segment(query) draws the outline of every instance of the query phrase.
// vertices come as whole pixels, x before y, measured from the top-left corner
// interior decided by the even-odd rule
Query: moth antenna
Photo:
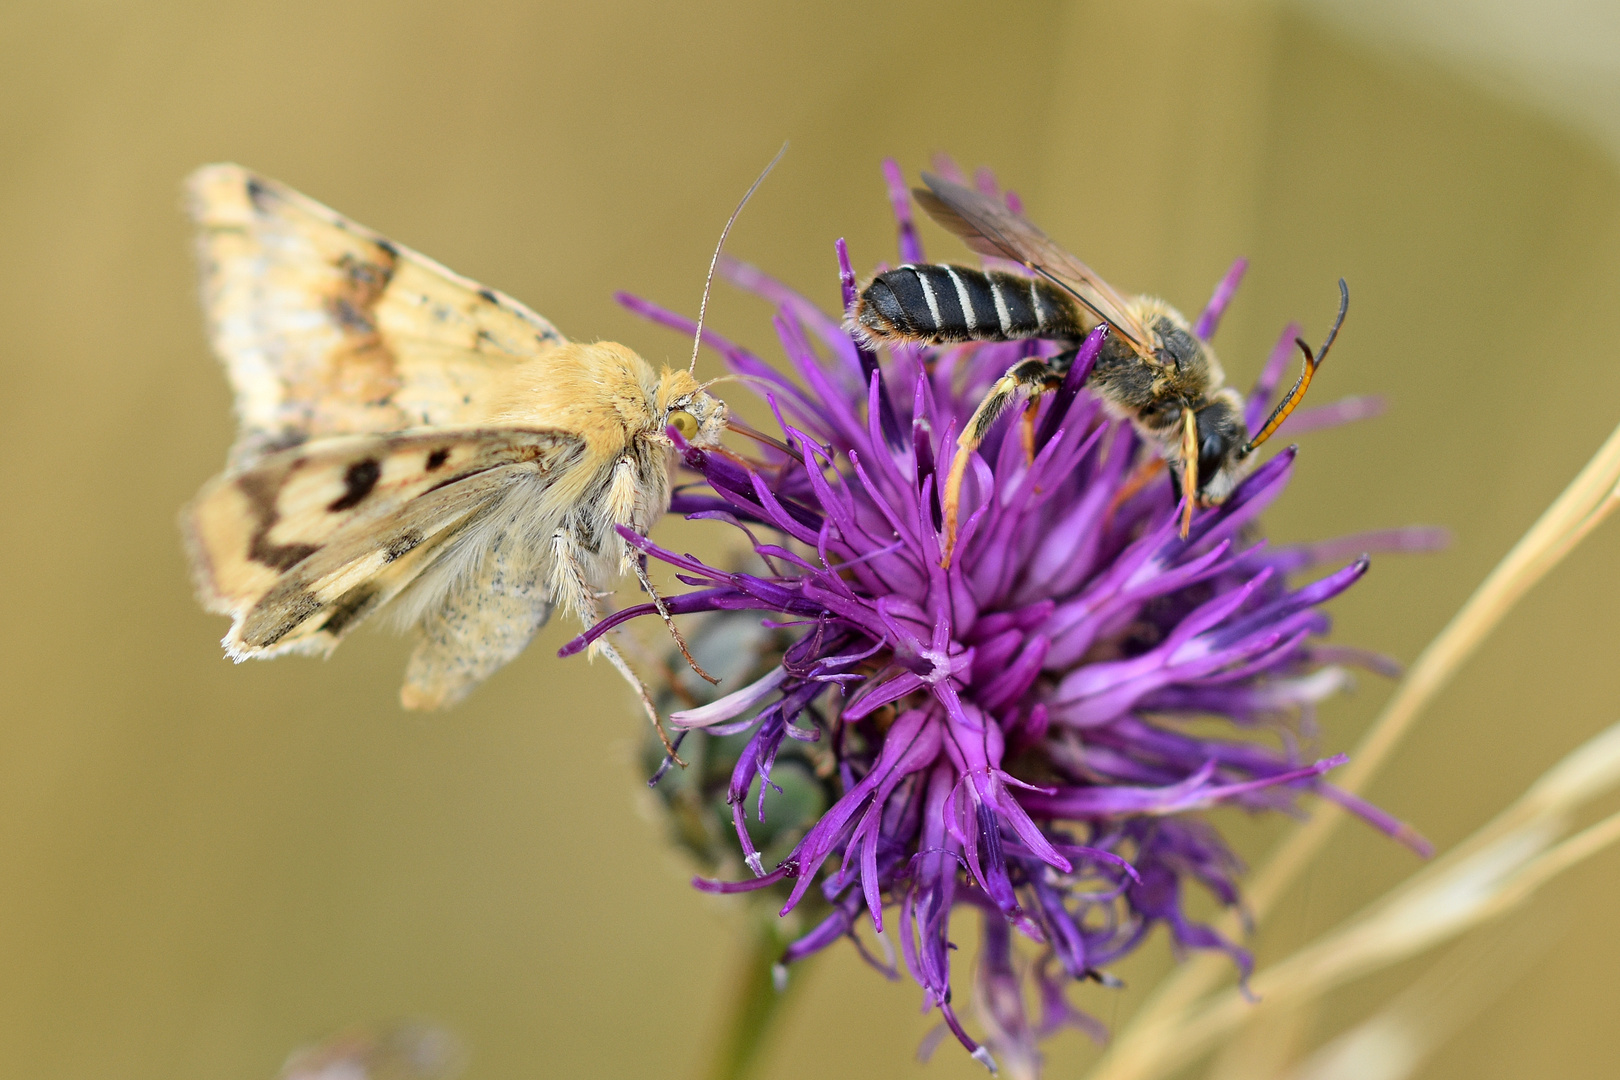
[[[728,234],[749,199],[785,153],[789,143],[785,142],[775,156],[749,187],[728,220],[722,231],[707,272],[694,339],[692,356],[689,366],[689,373],[694,371],[701,344],[702,330],[714,274]]]
[[[705,392],[709,387],[726,382],[743,382],[756,384],[768,392],[781,390],[782,384],[759,376],[742,373],[730,372],[710,379],[699,384],[698,389]]]

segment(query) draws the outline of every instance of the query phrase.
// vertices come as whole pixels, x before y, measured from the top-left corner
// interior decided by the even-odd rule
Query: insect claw
[[[692,657],[684,640],[671,623],[671,629],[675,636],[676,642],[684,658],[695,673],[712,685],[718,685],[719,679],[711,675]]]
[[[684,768],[686,763],[683,762],[676,756],[667,753],[648,782],[649,788],[655,787],[673,765],[679,762]],[[676,736],[674,743],[677,748],[689,732],[683,730]]]

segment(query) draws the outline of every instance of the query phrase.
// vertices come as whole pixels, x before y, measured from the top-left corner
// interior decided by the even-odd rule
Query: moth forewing
[[[476,425],[490,413],[491,399],[512,367],[565,341],[550,323],[515,300],[459,275],[293,191],[234,164],[200,168],[188,181],[189,207],[197,228],[203,299],[213,347],[224,362],[235,392],[242,431],[232,459],[237,464],[298,439],[337,434]]]

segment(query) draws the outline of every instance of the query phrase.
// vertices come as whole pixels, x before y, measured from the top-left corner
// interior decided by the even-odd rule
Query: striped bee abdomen
[[[932,344],[974,341],[1005,341],[1032,338],[1079,341],[1085,334],[1072,299],[1051,283],[1000,271],[985,272],[955,265],[905,265],[878,275],[859,296],[848,328],[860,338],[877,342],[904,340]]]

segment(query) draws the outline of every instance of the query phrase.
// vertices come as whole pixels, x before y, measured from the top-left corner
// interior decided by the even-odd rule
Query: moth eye
[[[699,426],[697,418],[687,410],[677,409],[671,412],[668,418],[667,424],[674,427],[683,438],[689,439],[697,433]]]

